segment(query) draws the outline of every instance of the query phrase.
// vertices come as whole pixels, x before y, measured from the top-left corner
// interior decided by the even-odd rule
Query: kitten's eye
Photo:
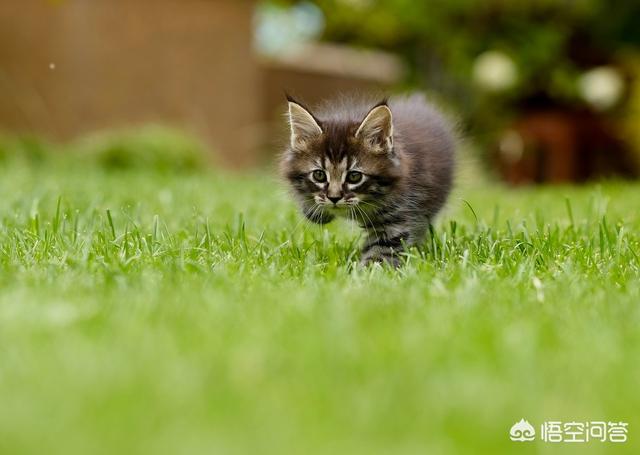
[[[320,170],[316,170],[312,172],[313,181],[314,180],[319,183],[323,183],[327,181],[326,173],[324,171]]]
[[[350,171],[347,175],[346,179],[347,183],[353,184],[357,184],[358,183],[362,180],[363,176],[364,175],[360,172],[356,171]]]

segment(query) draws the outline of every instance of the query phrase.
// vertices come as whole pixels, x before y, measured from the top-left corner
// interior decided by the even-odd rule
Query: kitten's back
[[[404,152],[414,156],[427,155],[431,158],[439,157],[443,159],[448,159],[452,161],[455,145],[453,126],[433,105],[427,102],[424,96],[418,94],[407,97],[392,98],[389,103],[393,116],[395,137],[404,148]]]
[[[390,107],[393,114],[394,128],[394,138],[397,152],[403,155],[409,162],[409,191],[414,198],[422,201],[423,208],[431,219],[444,204],[451,190],[454,168],[456,143],[453,123],[441,113],[421,95],[416,94],[406,97],[399,97],[390,99]]]

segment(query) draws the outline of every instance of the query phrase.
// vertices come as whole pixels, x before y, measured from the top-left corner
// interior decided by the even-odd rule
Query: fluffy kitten
[[[321,224],[328,223],[336,216],[344,216],[356,221],[368,234],[362,249],[362,263],[387,262],[395,266],[399,265],[399,255],[405,247],[418,243],[423,239],[433,218],[444,204],[451,189],[454,160],[454,140],[451,126],[421,95],[387,99],[373,106],[363,101],[343,98],[326,104],[314,113],[289,96],[290,143],[281,160],[281,171],[291,186],[304,214],[310,221]]]

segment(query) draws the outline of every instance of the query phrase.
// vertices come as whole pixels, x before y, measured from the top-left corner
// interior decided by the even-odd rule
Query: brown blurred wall
[[[54,139],[65,140],[95,129],[129,127],[151,122],[164,123],[186,128],[206,140],[227,164],[238,166],[249,164],[255,159],[252,150],[258,139],[260,72],[252,51],[252,0],[0,0],[0,130],[41,134]]]
[[[252,44],[253,0],[0,0],[0,131],[35,134],[61,141],[70,140],[84,133],[110,128],[133,127],[154,122],[183,128],[203,139],[223,164],[238,167],[267,162],[286,138],[286,125],[282,115],[286,110],[284,94],[285,89],[311,105],[322,99],[340,93],[379,91],[389,87],[402,78],[402,68],[397,58],[383,53],[319,43],[296,46],[280,55],[267,58],[255,57]]]

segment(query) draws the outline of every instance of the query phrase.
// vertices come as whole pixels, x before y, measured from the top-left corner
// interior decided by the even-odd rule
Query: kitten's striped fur
[[[362,263],[387,261],[397,267],[399,263],[399,255],[405,247],[419,243],[424,237],[432,220],[444,204],[452,186],[455,143],[451,127],[441,114],[420,95],[392,98],[374,105],[365,101],[342,98],[326,104],[313,113],[300,103],[289,97],[290,145],[282,156],[281,171],[290,184],[305,216],[312,222],[324,224],[341,215],[355,220],[368,234],[362,249]]]

